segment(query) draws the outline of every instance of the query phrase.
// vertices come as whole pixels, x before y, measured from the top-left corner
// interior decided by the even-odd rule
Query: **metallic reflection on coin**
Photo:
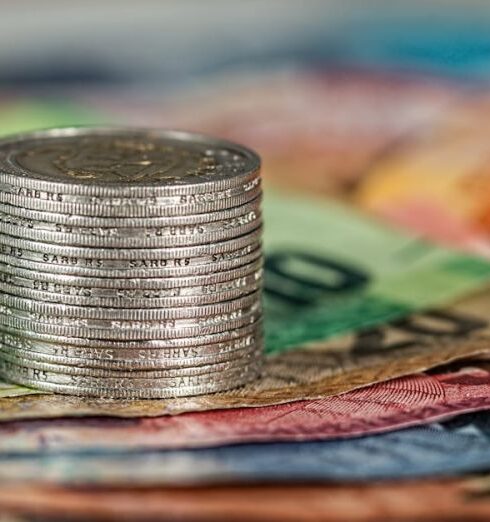
[[[6,379],[47,391],[95,397],[130,398],[178,397],[222,391],[248,383],[260,375],[263,342],[261,297],[262,273],[261,234],[262,229],[260,161],[256,154],[240,145],[200,135],[171,131],[94,128],[65,128],[14,136],[0,141],[0,355],[0,375]]]

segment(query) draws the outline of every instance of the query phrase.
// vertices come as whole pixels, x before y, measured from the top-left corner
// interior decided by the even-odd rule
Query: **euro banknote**
[[[53,486],[1,484],[0,493],[0,511],[12,514],[12,522],[21,522],[35,515],[35,520],[65,520],[68,512],[73,520],[105,521],[110,520],[135,520],[142,521],[167,520],[214,522],[315,522],[327,520],[331,522],[364,522],[429,520],[433,522],[464,521],[485,521],[490,517],[490,501],[470,479],[388,482],[368,484],[336,484],[256,485],[177,488],[167,487],[135,488],[82,488]],[[442,503],[433,500],[443,499]]]
[[[346,438],[394,430],[450,417],[467,412],[490,409],[490,373],[483,368],[471,367],[448,373],[421,374],[393,380],[340,395],[309,401],[300,401],[269,407],[231,409],[152,418],[120,419],[56,419],[13,422],[0,424],[0,454],[28,455],[32,452],[55,452],[71,451],[165,449],[205,447],[252,442],[301,441]]]

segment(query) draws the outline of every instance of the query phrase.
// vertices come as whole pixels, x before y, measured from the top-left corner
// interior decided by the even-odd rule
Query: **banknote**
[[[40,451],[17,455],[14,451],[0,455],[0,480],[9,482],[54,483],[77,485],[96,485],[127,486],[221,484],[265,482],[282,483],[299,482],[400,480],[490,471],[490,413],[484,412],[467,414],[448,421],[381,434],[344,440],[325,441],[246,444],[209,448],[170,450],[141,450],[127,451],[115,449],[48,452]]]
[[[489,257],[490,207],[487,195],[490,184],[490,173],[487,165],[490,152],[490,146],[486,138],[489,129],[488,116],[490,112],[490,94],[487,90],[452,108],[437,122],[382,155],[367,169],[353,196],[356,204],[389,220],[444,243],[453,245]]]
[[[473,289],[481,288],[490,278],[490,263],[479,259],[439,248],[417,238],[383,226],[350,208],[327,199],[300,198],[268,192],[265,199],[264,221],[265,279],[266,348],[270,353],[377,324],[452,300]]]
[[[2,484],[0,491],[0,510],[15,515],[36,515],[36,520],[63,520],[69,512],[71,520],[88,519],[92,521],[123,520],[167,520],[215,522],[317,522],[321,521],[342,522],[362,522],[430,520],[434,522],[465,521],[482,521],[490,518],[490,500],[479,493],[468,478],[447,480],[426,480],[357,485],[353,484],[331,485],[256,485],[175,488],[167,487],[130,489],[126,488],[91,489],[70,487]],[[12,522],[18,522],[19,518],[12,518]]]
[[[17,385],[0,381],[0,399],[4,397],[14,397],[22,395],[31,395],[35,392],[32,389]]]
[[[359,68],[340,69],[336,68],[298,69],[293,67],[263,71],[215,75],[193,87],[186,86],[170,97],[155,96],[144,104],[124,104],[117,97],[100,95],[92,98],[92,104],[123,121],[134,125],[170,126],[219,135],[248,145],[261,153],[264,161],[263,175],[266,182],[283,187],[319,194],[348,196],[371,163],[392,146],[436,120],[464,96],[466,91],[457,83],[433,77]]]
[[[309,399],[320,399],[398,377],[405,376],[460,359],[488,354],[490,342],[490,323],[488,317],[490,306],[490,292],[483,292],[464,299],[452,306],[442,310],[431,310],[347,335],[267,357],[262,378],[244,387],[227,392],[182,399],[126,401],[87,399],[45,394],[26,394],[26,388],[6,387],[0,402],[0,420],[78,416],[152,417],[195,411],[243,407],[265,406]],[[11,396],[6,396],[10,388]]]
[[[2,123],[0,130],[0,136],[29,131],[36,129],[46,128],[60,126],[68,126],[101,123],[103,122],[103,116],[96,116],[101,113],[77,101],[71,101],[67,99],[63,101],[49,102],[31,98],[20,97],[12,98],[0,99],[0,116]]]
[[[100,418],[96,419],[56,419],[13,422],[0,424],[0,453],[27,454],[38,451],[46,452],[101,450],[166,449],[192,447],[204,447],[251,442],[302,441],[352,437],[392,430],[442,419],[466,412],[490,409],[490,373],[483,368],[473,367],[450,373],[421,374],[393,380],[344,394],[311,401],[299,401],[270,407],[230,409],[151,418],[123,419]]]

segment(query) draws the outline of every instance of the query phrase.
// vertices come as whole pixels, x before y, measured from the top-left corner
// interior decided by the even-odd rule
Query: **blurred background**
[[[490,3],[483,1],[429,1],[281,0],[233,2],[219,0],[151,1],[121,1],[2,0],[0,23],[0,130],[2,135],[34,128],[87,123],[171,127],[209,132],[240,141],[257,149],[263,157],[266,182],[291,189],[340,198],[392,222],[445,243],[486,254],[490,215],[485,190],[490,184],[487,162],[490,152],[486,137],[490,101],[487,84],[490,77]]]

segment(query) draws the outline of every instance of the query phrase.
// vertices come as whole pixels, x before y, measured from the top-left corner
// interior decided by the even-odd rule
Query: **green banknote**
[[[68,101],[59,101],[51,103],[40,101],[20,99],[16,101],[8,100],[8,103],[0,103],[0,136],[6,136],[11,134],[29,131],[43,128],[100,123],[100,118],[95,116],[92,112],[85,109],[79,105]]]
[[[266,345],[268,353],[276,353],[289,348],[378,324],[450,301],[487,283],[490,276],[490,264],[486,261],[438,247],[419,238],[385,226],[350,208],[336,202],[324,199],[317,200],[287,197],[283,195],[267,193],[265,200],[265,275]]]

